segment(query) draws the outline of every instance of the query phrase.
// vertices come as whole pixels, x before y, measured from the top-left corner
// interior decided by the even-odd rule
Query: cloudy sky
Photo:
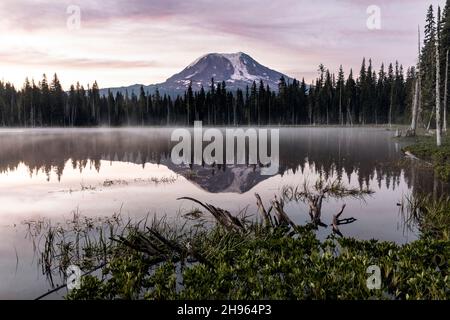
[[[377,67],[383,62],[398,61],[406,66],[415,64],[417,48],[417,25],[423,26],[427,5],[444,5],[445,0],[260,0],[233,0],[221,1],[199,0],[90,0],[1,0],[0,6],[0,78],[21,87],[26,76],[39,80],[44,72],[49,76],[56,72],[66,88],[76,81],[85,84],[98,80],[100,87],[128,85],[138,83],[149,84],[161,82],[182,69],[201,55],[211,52],[245,52],[262,64],[291,76],[311,81],[316,75],[317,66],[321,63],[334,71],[342,64],[346,70],[352,67],[358,69],[363,56],[372,58]],[[370,14],[366,11],[371,4],[380,7],[381,29],[368,29],[367,24]],[[76,5],[80,10],[81,15],[79,29],[77,23]]]

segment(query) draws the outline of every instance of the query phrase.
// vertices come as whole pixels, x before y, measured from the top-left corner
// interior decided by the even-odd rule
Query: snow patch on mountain
[[[222,54],[222,56],[229,60],[231,64],[234,71],[234,72],[231,76],[232,81],[233,80],[256,81],[259,79],[258,76],[253,75],[249,74],[249,73],[246,66],[247,62],[242,53],[237,53],[233,54]]]

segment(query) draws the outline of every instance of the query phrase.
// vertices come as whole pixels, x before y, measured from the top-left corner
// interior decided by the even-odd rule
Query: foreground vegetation
[[[420,136],[415,139],[414,143],[408,146],[403,149],[404,152],[408,152],[420,159],[424,161],[429,162],[433,167],[438,177],[446,182],[450,182],[450,140],[446,135],[443,140],[442,146],[438,147],[436,146],[436,142],[434,137],[430,136]]]
[[[367,299],[375,297],[382,299],[450,299],[448,262],[444,261],[450,254],[450,241],[422,240],[403,246],[398,246],[392,243],[331,238],[321,244],[310,229],[298,229],[287,237],[285,228],[272,230],[251,226],[245,233],[229,232],[222,227],[218,227],[189,239],[201,254],[200,261],[190,264],[188,258],[191,253],[179,243],[168,242],[160,252],[166,261],[155,267],[155,259],[149,251],[136,247],[132,250],[127,246],[115,248],[123,253],[116,256],[103,271],[103,280],[94,276],[83,277],[81,289],[72,291],[67,298],[72,299],[113,299],[117,298],[134,299],[140,298],[153,299]],[[370,265],[380,265],[382,282],[380,290],[370,290],[367,285],[368,276],[367,270]],[[132,247],[136,245],[135,240],[145,244],[153,239],[150,231],[130,237]],[[175,248],[184,248],[179,252]],[[173,251],[168,249],[173,245]]]
[[[404,245],[398,245],[390,242],[362,241],[343,237],[339,230],[339,225],[355,222],[354,218],[341,219],[345,206],[333,217],[331,234],[324,242],[316,238],[315,229],[329,226],[321,220],[321,203],[328,198],[365,197],[371,190],[346,189],[338,182],[328,183],[318,182],[313,186],[285,187],[281,198],[275,198],[267,210],[257,194],[256,196],[260,219],[251,218],[245,214],[232,215],[227,211],[188,197],[203,210],[195,210],[185,215],[182,223],[164,219],[125,224],[124,228],[119,227],[120,216],[96,221],[75,216],[69,228],[59,226],[49,227],[50,232],[45,233],[45,247],[40,260],[44,272],[51,277],[55,270],[65,271],[70,264],[80,265],[85,272],[80,288],[69,292],[66,299],[323,299],[449,299],[450,215],[450,199],[443,198],[435,202],[425,198],[411,198],[404,207],[408,212],[408,221],[417,223],[422,235],[420,240]],[[284,211],[285,201],[303,201],[309,205],[311,222],[304,226],[296,225]],[[372,281],[371,266],[379,266],[381,282],[378,289],[367,285]]]

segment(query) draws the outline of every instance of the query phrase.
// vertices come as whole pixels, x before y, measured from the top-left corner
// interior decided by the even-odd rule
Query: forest
[[[402,123],[408,117],[411,101],[414,73],[414,67],[408,70],[405,78],[402,66],[397,63],[385,69],[383,64],[378,74],[373,69],[371,61],[364,60],[358,77],[355,78],[352,70],[345,80],[342,68],[337,77],[321,64],[319,68],[319,76],[314,84],[307,85],[304,80],[288,83],[284,78],[280,79],[278,91],[272,90],[262,82],[255,82],[244,90],[228,91],[225,82],[217,83],[212,78],[210,87],[196,92],[189,86],[184,95],[175,97],[159,94],[158,90],[152,94],[145,93],[142,87],[137,94],[133,92],[124,94],[120,93],[101,96],[97,82],[85,89],[81,84],[72,85],[68,93],[64,91],[56,74],[49,83],[45,75],[37,84],[27,79],[22,89],[17,91],[10,83],[0,83],[0,125],[5,126],[36,127],[111,126],[144,125],[183,125],[192,124],[194,120],[201,120],[207,125],[272,125],[321,124],[363,124]]]
[[[197,120],[203,121],[204,125],[358,125],[381,124],[406,124],[410,122],[416,92],[415,85],[420,78],[420,99],[417,123],[428,129],[433,125],[436,103],[436,63],[440,61],[440,68],[442,87],[438,94],[443,102],[444,123],[446,128],[448,57],[450,46],[450,25],[449,4],[448,1],[440,19],[431,5],[426,16],[423,42],[419,41],[419,57],[417,66],[412,66],[405,70],[399,62],[382,65],[376,70],[371,59],[364,58],[359,71],[350,70],[346,76],[341,65],[337,75],[323,65],[319,65],[317,79],[312,83],[294,80],[290,82],[281,77],[278,90],[272,90],[262,82],[254,82],[244,90],[228,91],[225,82],[216,82],[212,78],[209,86],[195,93],[190,85],[182,96],[161,95],[157,90],[153,93],[145,92],[141,86],[141,91],[101,95],[97,82],[85,88],[78,83],[71,86],[69,91],[64,91],[56,74],[49,80],[44,74],[40,81],[26,79],[22,89],[17,89],[10,83],[0,81],[0,127],[69,127],[92,126],[141,126],[188,125]],[[440,31],[438,58],[435,48],[438,27]]]

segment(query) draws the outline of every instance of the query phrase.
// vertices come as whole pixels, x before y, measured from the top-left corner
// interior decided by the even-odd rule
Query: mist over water
[[[320,178],[341,180],[345,185],[353,187],[367,187],[376,192],[365,201],[353,200],[331,200],[324,204],[322,220],[327,224],[331,223],[332,216],[338,212],[343,203],[347,204],[344,216],[357,218],[356,222],[341,227],[344,236],[362,239],[377,239],[405,243],[416,239],[418,235],[414,227],[407,227],[398,206],[404,196],[420,192],[438,195],[449,188],[434,177],[433,171],[403,157],[401,149],[405,143],[393,138],[394,133],[381,128],[303,128],[280,128],[279,173],[273,176],[261,176],[261,167],[252,165],[216,166],[174,165],[170,159],[171,149],[175,142],[170,141],[171,128],[73,129],[18,129],[0,130],[0,201],[2,208],[0,215],[0,298],[35,298],[48,288],[48,283],[40,274],[30,241],[25,238],[23,221],[46,218],[61,222],[68,218],[76,211],[85,216],[111,216],[115,211],[134,218],[141,218],[149,214],[174,216],[195,207],[191,202],[175,200],[183,196],[192,197],[236,213],[244,209],[255,214],[255,192],[267,203],[287,185],[295,186],[307,181],[313,183]],[[297,224],[306,224],[309,218],[305,204],[286,203],[286,210]],[[318,229],[318,236],[323,239],[331,234],[331,227]]]

